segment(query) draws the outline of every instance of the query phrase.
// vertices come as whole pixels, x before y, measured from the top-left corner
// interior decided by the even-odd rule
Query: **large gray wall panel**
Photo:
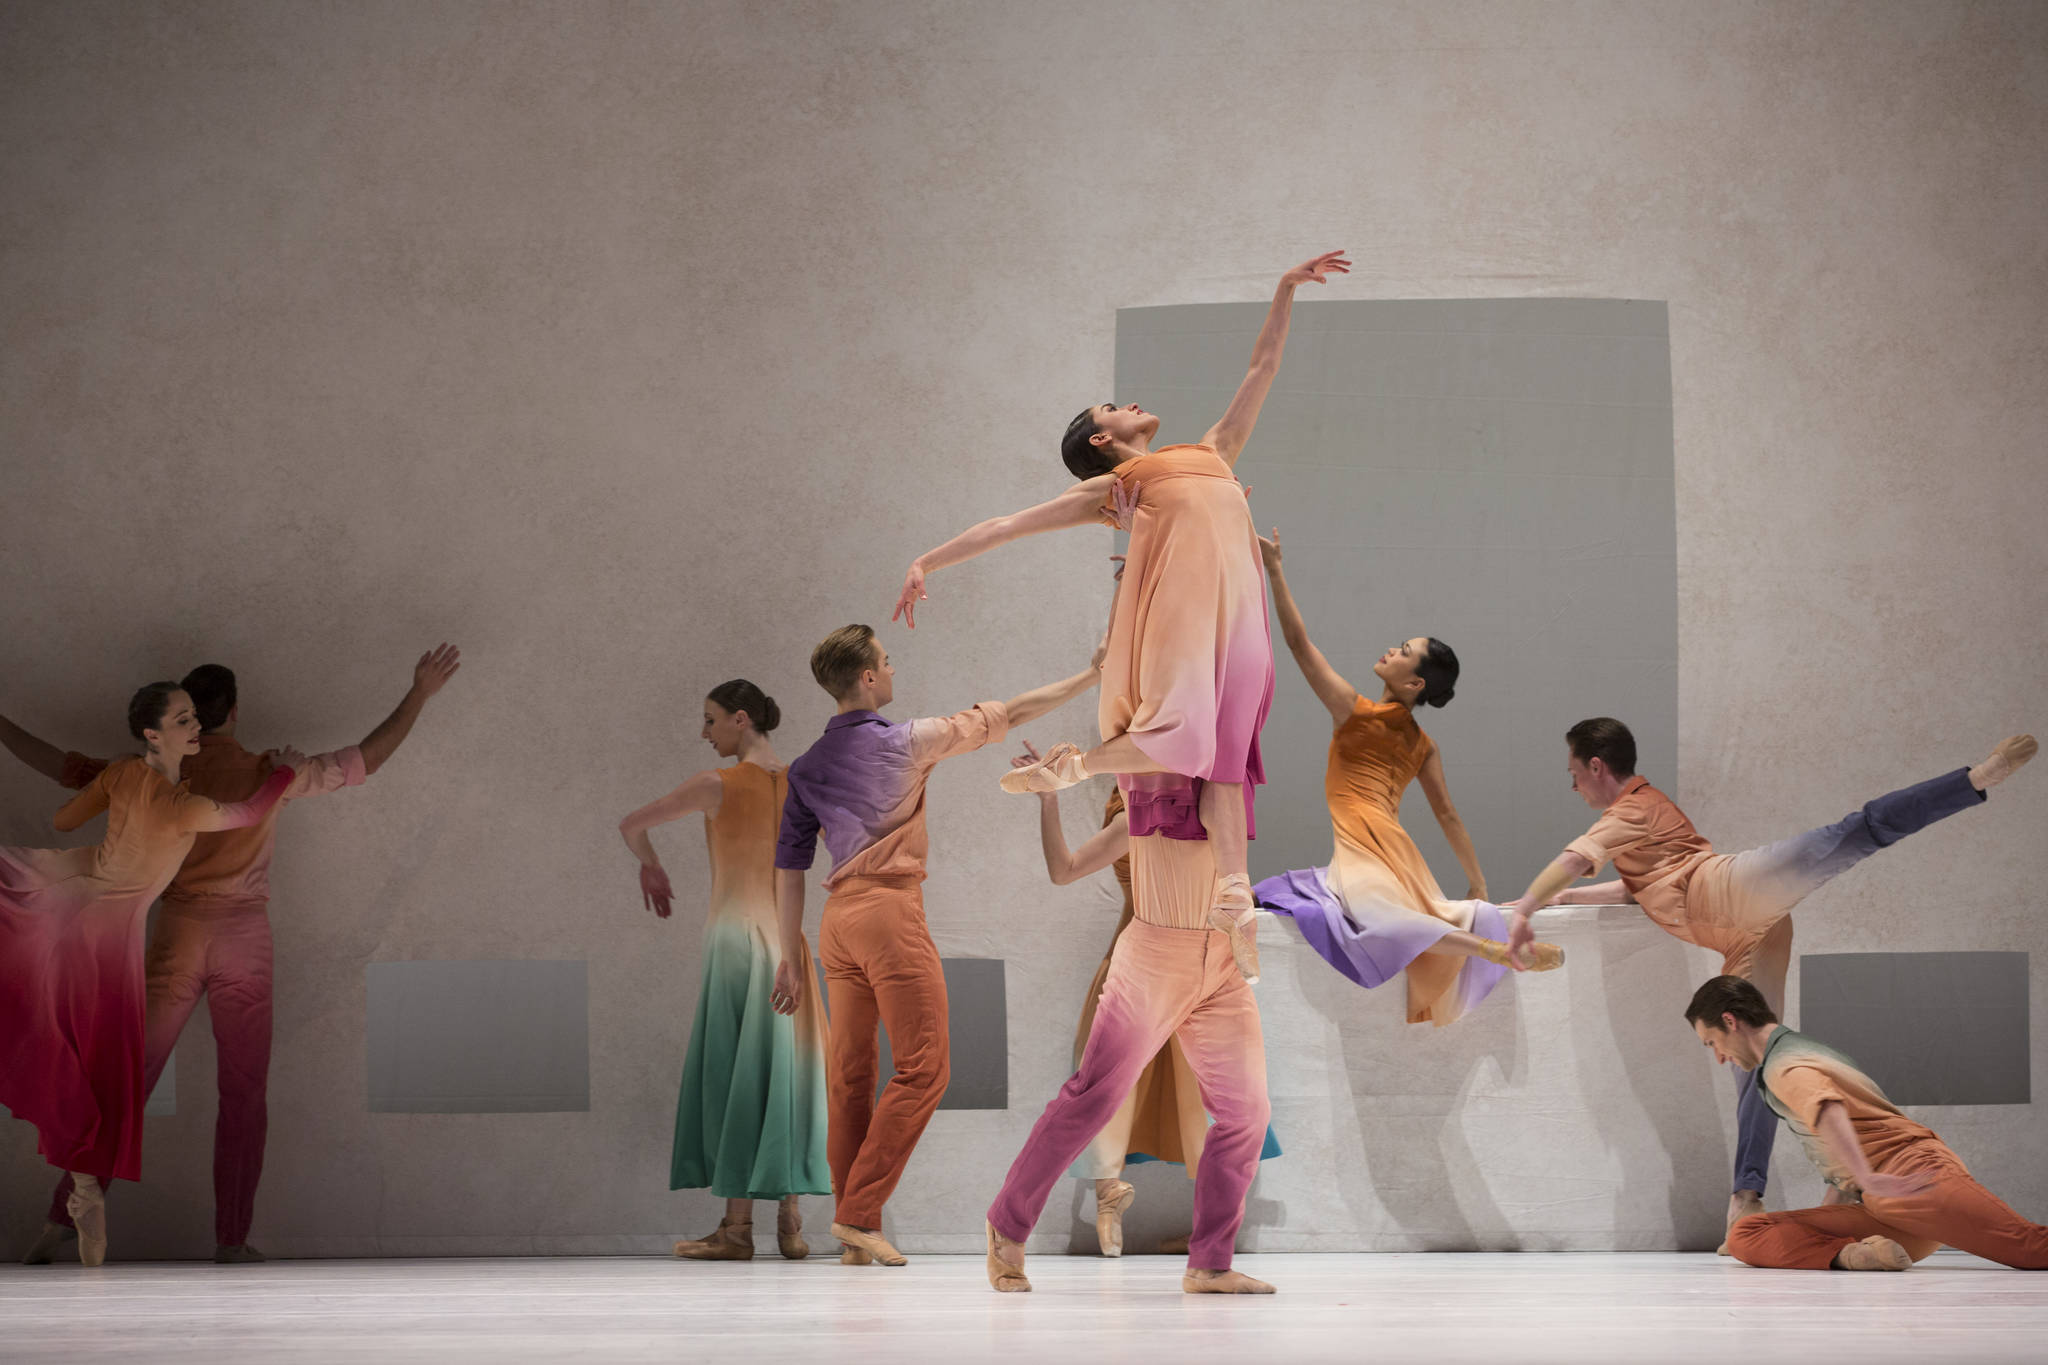
[[[2024,952],[1809,953],[1800,957],[1801,1031],[1851,1055],[1899,1105],[2025,1104],[2030,1102],[2029,955]]]
[[[370,963],[366,969],[369,1108],[374,1112],[473,1113],[584,1111],[589,1108],[588,1002],[587,964],[580,961],[415,961]]]

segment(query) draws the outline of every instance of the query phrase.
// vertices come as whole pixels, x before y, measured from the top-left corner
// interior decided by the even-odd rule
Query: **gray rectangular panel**
[[[1004,961],[997,959],[942,959],[949,1005],[950,1082],[939,1109],[1007,1109],[1007,1011]],[[895,1071],[886,1028],[880,1031],[882,1087]]]
[[[2026,952],[1821,953],[1802,955],[1800,965],[1801,1011],[1800,1031],[1851,1056],[1899,1104],[2021,1104],[2030,1103],[2029,960]]]
[[[589,1109],[587,964],[581,961],[416,961],[371,963],[366,970],[369,1109],[373,1112],[427,1112],[436,1113],[582,1111]]]

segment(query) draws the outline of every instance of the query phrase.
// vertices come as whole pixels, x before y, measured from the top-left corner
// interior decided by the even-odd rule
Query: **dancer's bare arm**
[[[1873,1171],[1857,1137],[1845,1107],[1840,1101],[1828,1100],[1820,1106],[1814,1131],[1834,1156],[1851,1171],[1857,1184],[1866,1196],[1875,1195],[1884,1198],[1903,1198],[1922,1192],[1934,1182],[1920,1175],[1889,1175]]]
[[[771,1006],[778,1014],[792,1015],[798,1010],[809,984],[799,968],[804,942],[802,927],[805,896],[805,873],[800,870],[777,868],[775,874],[778,935],[781,951],[771,993]]]
[[[1128,815],[1121,812],[1093,835],[1077,850],[1070,851],[1061,822],[1058,792],[1040,793],[1040,829],[1042,850],[1050,880],[1056,885],[1067,885],[1108,867],[1129,851]],[[1042,756],[1026,741],[1023,754],[1012,759],[1013,767],[1033,766],[1042,760]]]
[[[623,840],[639,862],[643,905],[659,917],[668,917],[673,897],[672,886],[646,831],[699,811],[709,817],[715,816],[722,805],[723,786],[717,770],[706,770],[692,776],[669,793],[628,814],[618,824]]]
[[[1005,706],[1010,729],[1015,729],[1047,714],[1100,682],[1099,668],[1092,665],[1088,669],[1062,680],[1022,693],[1008,701]]]
[[[421,656],[415,666],[413,683],[394,711],[360,743],[366,775],[377,772],[409,735],[427,701],[441,690],[460,667],[460,650],[444,642]]]
[[[1596,868],[1592,861],[1581,854],[1567,850],[1559,855],[1542,871],[1510,909],[1508,951],[1510,965],[1519,971],[1527,969],[1519,954],[1535,939],[1528,920],[1538,909],[1556,903],[1556,897],[1574,881],[1591,874]]]
[[[63,751],[22,729],[4,716],[0,716],[0,744],[28,767],[62,785],[65,778],[65,757]]]
[[[1605,882],[1569,887],[1555,895],[1547,904],[1556,906],[1583,905],[1622,905],[1635,903],[1622,880],[1616,879]]]
[[[1439,754],[1433,748],[1418,775],[1418,780],[1444,835],[1468,880],[1467,899],[1484,900],[1488,898],[1487,886],[1472,841],[1450,797]]]
[[[1324,283],[1329,273],[1348,273],[1350,264],[1341,251],[1327,252],[1285,273],[1279,283],[1251,357],[1248,372],[1222,419],[1206,433],[1202,443],[1212,446],[1227,463],[1234,465],[1249,438],[1279,368],[1289,330],[1294,292],[1301,283]]]
[[[901,618],[913,630],[916,603],[928,599],[924,582],[930,573],[965,561],[1024,536],[1098,522],[1100,509],[1109,495],[1114,476],[1104,474],[1077,483],[1053,499],[1015,513],[985,520],[913,560],[908,570],[891,621]]]
[[[1353,713],[1358,695],[1357,689],[1338,673],[1309,637],[1301,614],[1284,576],[1279,532],[1274,527],[1271,536],[1258,538],[1284,640],[1308,683],[1339,725]]]

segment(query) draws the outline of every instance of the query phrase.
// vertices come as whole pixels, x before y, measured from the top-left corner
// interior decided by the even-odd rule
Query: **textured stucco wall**
[[[968,520],[1059,488],[1051,436],[1110,383],[1116,307],[1263,298],[1276,271],[1319,248],[1349,246],[1360,266],[1333,297],[1619,296],[1670,301],[1679,535],[1681,792],[1704,829],[1730,848],[1833,817],[1870,792],[1968,759],[2010,727],[2043,724],[2048,411],[2039,323],[2048,306],[2048,9],[2015,4],[1416,4],[8,4],[0,8],[0,431],[7,711],[63,742],[110,749],[128,688],[209,657],[242,670],[250,738],[321,746],[356,739],[396,699],[412,656],[444,635],[465,646],[466,669],[372,786],[289,814],[275,885],[281,999],[259,1243],[286,1253],[653,1249],[711,1219],[709,1199],[665,1193],[668,1118],[695,986],[695,925],[644,917],[612,821],[703,762],[690,717],[703,687],[744,672],[783,700],[793,752],[828,709],[803,671],[808,645],[846,619],[884,620],[907,554]],[[897,1207],[908,1246],[965,1239],[1031,1114],[1065,1067],[1074,1001],[1107,931],[1097,890],[1043,887],[1029,817],[994,791],[991,754],[937,778],[930,907],[942,951],[1011,959],[1013,1113],[942,1115]],[[550,1115],[371,1115],[363,1112],[363,961],[470,956],[590,959],[593,1111]],[[2048,788],[2036,773],[1984,812],[1897,850],[1801,913],[1807,950],[2036,946]],[[905,714],[1006,694],[1072,667],[1092,641],[1104,537],[1034,542],[938,579],[926,629],[890,633]],[[198,1027],[180,1054],[181,1113],[151,1124],[147,1183],[116,1202],[117,1255],[205,1250],[211,1054]],[[1981,1177],[2035,1215],[2048,1210],[2048,1134],[2034,1106],[1932,1111]],[[42,1180],[25,1127],[6,1129],[4,1227],[32,1227]],[[0,841],[41,842],[52,795],[21,772],[0,784]],[[700,836],[681,828],[662,841],[683,889],[704,883]],[[1632,1041],[1647,1068],[1704,1066],[1690,1050]],[[1718,1181],[1719,1154],[1674,1174]],[[2036,1095],[2048,1054],[2035,1010]]]

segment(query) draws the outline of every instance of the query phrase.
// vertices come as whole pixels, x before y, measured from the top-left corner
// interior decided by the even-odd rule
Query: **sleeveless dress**
[[[701,989],[680,1089],[672,1150],[671,1189],[706,1188],[724,1198],[776,1199],[789,1194],[830,1194],[831,1184],[826,1154],[826,1021],[807,944],[798,966],[808,986],[794,1016],[775,1014],[769,999],[780,957],[775,908],[773,857],[787,785],[785,775],[743,763],[718,770],[723,792],[718,813],[705,819],[713,882],[705,932]]]
[[[1193,779],[1244,784],[1249,824],[1253,786],[1265,781],[1258,740],[1273,694],[1274,674],[1262,560],[1243,488],[1213,447],[1175,444],[1119,464],[1104,519],[1129,532],[1125,569],[1114,602],[1097,715],[1104,740],[1128,733],[1144,754],[1168,770],[1165,774],[1121,777],[1134,838],[1160,831],[1181,838],[1200,836]]]
[[[1261,881],[1253,890],[1258,903],[1274,913],[1291,917],[1311,947],[1348,978],[1369,989],[1404,971],[1408,982],[1408,1021],[1445,1025],[1479,1004],[1508,970],[1476,958],[1424,954],[1449,932],[1463,929],[1485,938],[1506,940],[1506,926],[1499,907],[1485,901],[1446,899],[1415,844],[1399,822],[1400,797],[1436,748],[1405,705],[1360,697],[1332,737],[1325,784],[1336,846],[1328,867],[1287,873]]]
[[[1183,1165],[1190,1179],[1195,1176],[1210,1121],[1201,1103],[1198,1083],[1175,1038],[1170,1038],[1140,1074],[1123,1106],[1076,1160],[1069,1173],[1077,1179],[1115,1178],[1126,1165],[1159,1162]],[[1074,1063],[1077,1070],[1093,1023],[1117,939],[1135,917],[1131,863],[1128,855],[1115,861],[1114,870],[1122,895],[1122,910],[1108,949],[1088,989],[1075,1038]],[[1120,790],[1111,794],[1101,823],[1107,828],[1126,808]],[[1283,1154],[1269,1124],[1261,1161]]]
[[[144,1104],[145,933],[149,908],[177,872],[202,825],[224,812],[248,826],[274,805],[283,783],[274,781],[248,803],[217,803],[169,781],[139,757],[107,764],[54,818],[59,831],[75,830],[104,810],[108,817],[106,836],[98,845],[65,850],[0,847],[0,1105],[38,1128],[40,1153],[54,1166],[106,1179],[139,1180]]]

